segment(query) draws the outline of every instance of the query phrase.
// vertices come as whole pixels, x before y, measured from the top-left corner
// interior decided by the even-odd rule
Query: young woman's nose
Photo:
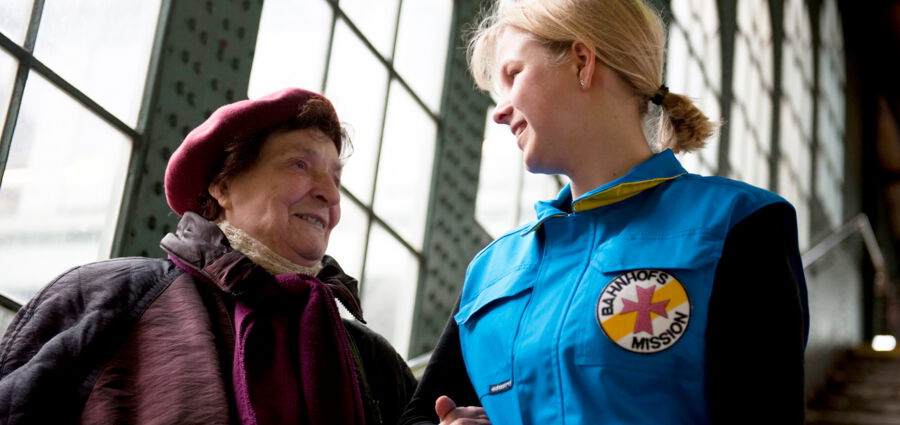
[[[493,111],[492,116],[493,121],[499,124],[504,124],[509,125],[513,109],[510,102],[506,100],[501,100],[496,106]]]

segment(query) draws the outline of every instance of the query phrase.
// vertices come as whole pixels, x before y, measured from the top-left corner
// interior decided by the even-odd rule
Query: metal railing
[[[833,232],[802,255],[803,268],[806,269],[819,260],[845,240],[857,233],[861,235],[874,272],[873,290],[874,294],[874,303],[873,310],[881,310],[884,329],[882,330],[894,336],[900,328],[898,328],[897,292],[890,280],[884,255],[878,244],[874,231],[866,214],[860,213]]]
[[[24,302],[10,295],[5,294],[0,290],[0,307],[16,312],[21,308]],[[0,335],[2,335],[2,330],[0,330]]]

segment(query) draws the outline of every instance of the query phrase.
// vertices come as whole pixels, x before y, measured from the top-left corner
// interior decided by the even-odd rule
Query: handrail
[[[424,371],[430,360],[433,351],[429,351],[426,353],[424,353],[408,360],[407,363],[408,366],[413,373],[417,380],[421,378],[424,373]]]
[[[24,303],[20,300],[14,296],[8,295],[0,291],[0,307],[2,307],[10,310],[13,312],[17,312],[21,308]]]
[[[871,223],[865,213],[860,213],[839,228],[817,244],[802,254],[802,259],[804,270],[812,264],[819,260],[827,253],[849,236],[851,236],[857,231],[862,235],[870,258],[876,270],[884,272],[886,269],[883,253],[878,245]]]
[[[860,213],[803,254],[802,258],[803,268],[807,268],[822,258],[839,244],[857,232],[861,235],[874,271],[874,286],[875,302],[881,301],[885,313],[882,318],[887,332],[893,334],[900,330],[900,318],[896,309],[897,303],[896,291],[888,285],[890,281],[884,255],[877,241],[874,231],[866,214]]]
[[[875,286],[877,291],[887,291],[888,273],[883,253],[879,246],[870,222],[866,214],[860,213],[839,228],[802,255],[803,268],[806,269],[821,258],[844,240],[857,232],[861,234],[875,273]]]

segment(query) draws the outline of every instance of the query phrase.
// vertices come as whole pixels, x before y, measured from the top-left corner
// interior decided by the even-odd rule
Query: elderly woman
[[[75,267],[51,283],[22,308],[0,345],[0,423],[71,423],[338,424],[395,423],[416,384],[404,361],[383,338],[364,327],[356,283],[325,253],[330,233],[340,218],[339,190],[345,134],[330,103],[324,97],[301,89],[286,89],[262,98],[224,106],[188,135],[167,166],[165,186],[168,204],[182,218],[176,233],[166,235],[161,242],[168,259],[122,258]],[[340,319],[335,298],[355,317],[356,321]]]

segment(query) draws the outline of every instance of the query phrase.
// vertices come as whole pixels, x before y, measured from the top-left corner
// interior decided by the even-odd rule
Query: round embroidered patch
[[[626,272],[613,279],[602,291],[597,301],[596,314],[598,323],[605,334],[619,346],[629,351],[639,353],[656,353],[672,347],[686,333],[691,313],[691,304],[683,285],[671,274],[665,271],[644,269]]]

